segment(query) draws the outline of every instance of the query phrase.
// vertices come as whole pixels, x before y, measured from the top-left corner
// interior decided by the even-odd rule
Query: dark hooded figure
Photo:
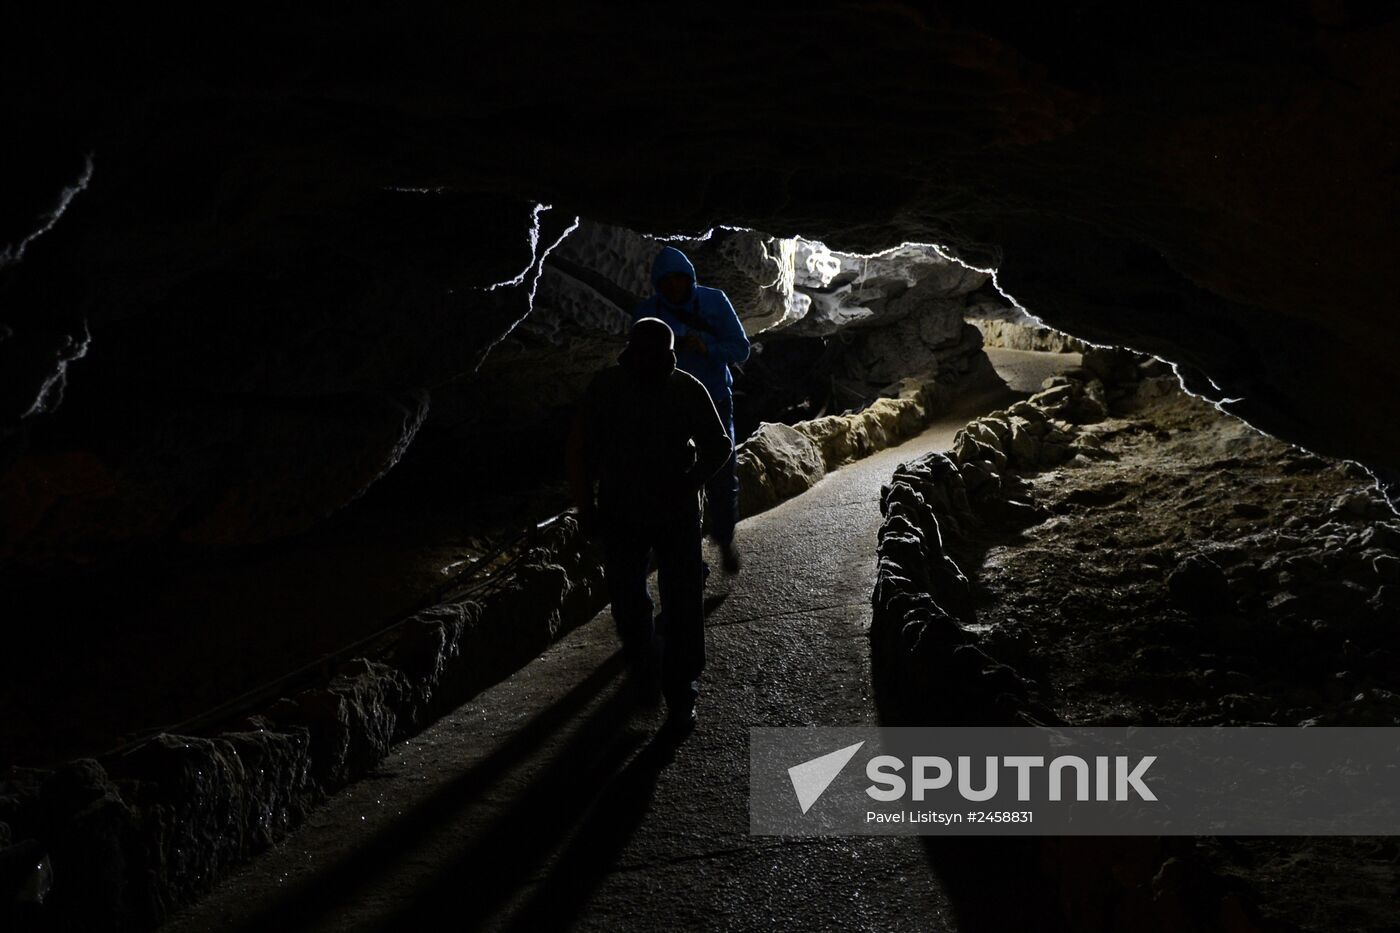
[[[700,381],[708,391],[733,443],[734,433],[731,365],[746,361],[751,345],[731,302],[722,290],[698,285],[694,265],[681,250],[669,246],[662,249],[654,261],[651,279],[657,292],[634,309],[634,320],[653,316],[667,323],[676,337],[677,367]],[[739,556],[734,544],[738,489],[735,460],[732,456],[710,481],[706,491],[706,522],[708,531],[722,551],[726,572],[739,570]]]
[[[568,444],[569,486],[584,527],[601,538],[604,548],[604,570],[613,614],[636,689],[647,702],[655,702],[658,685],[668,704],[668,721],[683,725],[693,724],[704,655],[700,490],[733,453],[730,437],[705,388],[694,377],[676,368],[672,330],[655,318],[636,321],[618,364],[599,373],[590,384],[576,417]],[[663,621],[654,622],[647,578],[653,555],[656,563]]]

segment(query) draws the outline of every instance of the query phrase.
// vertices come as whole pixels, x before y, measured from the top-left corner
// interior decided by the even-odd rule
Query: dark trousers
[[[615,518],[603,521],[604,571],[613,614],[629,665],[646,665],[649,655],[659,649],[661,658],[661,689],[670,705],[692,704],[699,692],[698,679],[704,666],[703,585],[699,511],[693,508],[656,521],[654,517],[644,523]],[[651,559],[655,555],[662,614],[653,619],[653,605],[647,582]]]
[[[706,512],[705,519],[706,531],[719,544],[728,544],[733,540],[738,508],[738,486],[735,455],[732,450],[728,461],[706,484]],[[727,393],[722,398],[714,399],[716,409],[729,435],[732,447],[735,436],[732,396]]]

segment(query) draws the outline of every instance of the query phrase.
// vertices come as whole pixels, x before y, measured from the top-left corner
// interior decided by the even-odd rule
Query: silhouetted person
[[[706,390],[694,377],[677,369],[671,329],[661,320],[646,318],[636,321],[617,364],[599,373],[589,385],[567,443],[570,489],[585,528],[601,537],[605,552],[604,571],[613,613],[635,687],[654,700],[658,678],[672,724],[692,723],[704,657],[700,490],[732,454],[732,442]],[[654,553],[664,622],[656,626],[646,577]]]
[[[732,376],[729,366],[747,360],[751,345],[732,304],[723,290],[697,285],[694,266],[685,254],[672,246],[661,249],[653,264],[652,282],[657,292],[634,309],[634,319],[653,317],[664,321],[675,333],[677,367],[702,382],[726,428],[732,446],[734,439]],[[736,462],[733,454],[708,483],[706,493],[706,522],[709,534],[721,548],[726,572],[739,570],[739,556],[734,544],[734,531],[737,519],[737,492]]]

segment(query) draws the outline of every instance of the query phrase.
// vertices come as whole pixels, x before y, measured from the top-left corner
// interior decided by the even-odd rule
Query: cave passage
[[[287,844],[263,856],[167,927],[172,930],[256,930],[275,920],[304,929],[433,929],[446,916],[456,928],[524,930],[570,928],[758,926],[778,922],[791,929],[928,929],[978,905],[956,905],[937,880],[917,839],[868,838],[781,841],[748,835],[746,730],[755,722],[798,725],[875,722],[867,636],[881,485],[898,462],[948,446],[969,417],[1025,395],[994,388],[972,393],[913,438],[830,473],[808,491],[741,523],[738,535],[747,559],[739,576],[712,579],[707,596],[707,667],[702,681],[701,726],[678,748],[654,740],[656,714],[630,712],[612,621],[606,612],[564,637],[513,677],[488,690],[391,752],[382,764],[334,799]],[[993,350],[1036,385],[1071,361],[1063,354]]]
[[[209,728],[276,698],[278,678],[302,672],[280,686],[283,691],[310,685],[351,657],[360,640],[461,590],[461,576],[500,549],[566,508],[560,454],[569,416],[589,377],[616,357],[634,299],[650,292],[649,265],[660,244],[673,242],[691,253],[702,283],[724,288],[739,309],[755,350],[735,377],[736,429],[741,442],[763,423],[789,424],[862,412],[879,398],[911,398],[935,382],[952,397],[957,386],[996,380],[981,352],[984,331],[997,346],[1042,347],[1026,336],[1044,332],[996,288],[990,274],[950,260],[937,247],[906,244],[871,256],[834,252],[818,242],[723,226],[691,239],[652,238],[627,229],[571,218],[537,204],[525,211],[533,256],[542,254],[540,225],[558,214],[550,261],[516,275],[505,285],[530,295],[526,313],[471,372],[434,389],[426,415],[403,454],[363,495],[304,533],[210,551],[187,546],[178,532],[166,540],[84,555],[78,571],[49,544],[0,582],[17,618],[50,620],[17,628],[15,649],[1,663],[11,710],[0,743],[9,764],[52,765],[71,757],[106,753],[158,732]],[[832,462],[857,457],[885,443],[867,438]],[[745,505],[754,510],[776,502],[772,495]],[[116,619],[142,619],[136,629]]]
[[[6,663],[6,764],[52,767],[93,755],[115,775],[162,775],[187,735],[204,742],[297,720],[316,731],[345,688],[386,662],[418,675],[417,648],[394,639],[438,619],[439,606],[502,605],[477,624],[481,640],[452,649],[478,661],[428,708],[380,713],[382,697],[354,695],[355,707],[386,721],[351,723],[347,756],[317,781],[343,791],[330,806],[364,808],[366,788],[388,788],[393,764],[345,786],[394,741],[443,715],[421,738],[392,746],[400,757],[434,746],[442,729],[457,735],[447,756],[409,769],[446,780],[425,800],[419,787],[376,791],[375,801],[415,799],[419,809],[381,807],[377,834],[344,833],[342,841],[294,842],[318,853],[310,891],[294,910],[333,910],[337,891],[368,884],[401,885],[365,866],[384,843],[414,835],[451,800],[455,845],[491,837],[500,780],[558,782],[557,749],[605,748],[582,789],[552,813],[562,829],[591,807],[618,808],[618,825],[670,818],[614,796],[636,786],[657,752],[631,759],[644,734],[592,708],[615,692],[612,624],[604,617],[567,634],[596,611],[600,586],[578,554],[532,564],[538,547],[559,548],[555,517],[566,505],[559,479],[563,427],[587,379],[616,355],[627,316],[615,293],[641,294],[657,239],[591,222],[564,223],[549,253],[538,247],[545,211],[537,204],[529,221],[536,266],[493,288],[529,290],[527,311],[471,373],[438,387],[412,442],[367,492],[310,531],[209,553],[177,547],[106,556],[78,574],[50,557],[5,580],[7,602],[28,619],[45,615],[61,624],[25,627]],[[990,274],[952,261],[937,247],[907,245],[869,256],[836,253],[813,241],[721,227],[681,244],[694,256],[701,281],[731,292],[756,349],[736,378],[738,432],[759,465],[771,439],[802,444],[803,470],[744,483],[764,496],[748,498],[740,542],[751,562],[727,590],[710,594],[710,629],[730,642],[710,662],[718,676],[706,704],[717,713],[709,743],[684,753],[687,761],[713,757],[753,715],[872,721],[860,610],[868,598],[880,485],[897,450],[908,456],[944,445],[961,421],[1006,392],[982,347],[986,340],[1009,382],[1024,395],[1077,356],[1008,347],[1067,339],[1031,321],[996,288]],[[770,643],[770,671],[810,666],[786,691],[755,699],[771,674],[733,663],[748,636]],[[290,909],[244,892],[219,922],[252,929],[261,911]],[[884,847],[880,869],[929,879],[916,847]],[[423,875],[402,887],[430,905],[451,900],[453,885]],[[947,909],[930,880],[908,916]],[[527,863],[486,866],[479,850],[462,854],[476,869],[528,873]],[[716,775],[731,795],[714,806],[740,814],[735,774]],[[840,847],[813,870],[831,875],[854,850]],[[285,846],[252,863],[241,885],[281,858]],[[581,831],[609,835],[614,816],[593,816]],[[502,877],[519,888],[512,897],[530,899],[528,876]],[[580,704],[540,707],[543,697],[562,692]],[[575,889],[583,882],[572,867],[551,883]],[[354,886],[337,881],[341,855],[353,868]],[[545,848],[532,856],[576,861],[580,856]],[[562,564],[572,595],[551,589]],[[734,847],[733,827],[719,827],[721,850]],[[622,790],[604,791],[605,780],[620,767]],[[844,684],[835,696],[818,695],[831,676]],[[525,758],[503,774],[492,757]],[[578,682],[552,673],[563,656]],[[213,924],[212,914],[196,912],[191,929]],[[521,834],[554,838],[535,823]],[[139,630],[111,620],[142,618]]]
[[[893,840],[759,840],[743,827],[745,726],[878,721],[1278,727],[1400,727],[1400,379],[1400,262],[1400,6],[1367,0],[1276,3],[907,3],[672,5],[640,14],[629,5],[436,4],[222,15],[192,3],[149,16],[123,5],[11,4],[0,39],[5,74],[0,186],[0,926],[49,930],[431,928],[429,912],[503,929],[677,927],[1312,933],[1395,930],[1396,839],[1160,837],[916,846]],[[580,391],[613,358],[660,244],[677,244],[738,309],[754,350],[735,375],[744,572],[710,581],[708,717],[679,748],[658,750],[645,717],[623,716],[600,562],[567,507],[560,452]]]
[[[313,530],[206,555],[168,550],[152,565],[117,560],[74,577],[44,563],[5,583],[12,603],[32,617],[57,609],[67,624],[30,628],[8,671],[10,763],[45,766],[92,754],[121,781],[168,782],[192,743],[227,771],[230,736],[275,736],[290,723],[312,735],[315,795],[283,803],[255,857],[165,924],[171,930],[432,928],[444,915],[473,929],[614,929],[619,915],[634,925],[782,922],[792,927],[999,929],[1036,922],[1063,884],[1110,899],[1123,895],[1089,870],[1056,879],[997,848],[943,846],[901,837],[780,841],[748,835],[746,746],[749,726],[875,723],[914,717],[980,722],[1014,695],[1034,721],[1081,723],[1382,722],[1394,706],[1388,663],[1400,646],[1375,626],[1394,615],[1400,529],[1363,467],[1334,463],[1265,436],[1187,391],[1175,366],[1129,350],[1094,346],[1043,324],[1002,291],[993,273],[956,261],[935,245],[908,244],[868,255],[836,252],[816,241],[721,226],[698,238],[656,238],[584,219],[563,224],[548,250],[540,247],[543,205],[531,218],[532,266],[498,287],[528,291],[524,310],[470,372],[441,384],[408,445],[364,493]],[[701,728],[678,745],[657,738],[654,717],[631,709],[596,561],[565,514],[559,449],[571,412],[589,378],[615,358],[659,244],[679,244],[695,259],[699,281],[730,293],[754,348],[735,376],[744,571],[709,582]],[[911,463],[952,464],[968,513],[941,517],[940,545],[967,577],[959,632],[988,664],[967,684],[935,667],[900,675],[932,684],[892,704],[890,678],[872,665],[871,595],[879,565],[883,488]],[[1296,910],[1269,867],[1294,858],[1323,886],[1358,864],[1379,873],[1390,848],[1358,855],[1338,846],[1190,845],[1122,857],[1149,866],[1174,858],[1200,880],[1182,911],[1215,910],[1213,897],[1241,898],[1252,916]],[[1009,903],[975,877],[997,866],[1036,893]],[[1272,638],[1285,653],[1284,677],[1253,655],[1254,638]],[[1384,912],[1370,893],[1352,895],[1360,916]],[[1159,883],[1115,872],[1134,892]],[[141,615],[140,632],[105,621]],[[1288,645],[1311,645],[1301,666]]]

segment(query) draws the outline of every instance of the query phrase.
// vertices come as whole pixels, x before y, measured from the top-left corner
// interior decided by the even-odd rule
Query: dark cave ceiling
[[[146,21],[109,9],[110,22],[39,9],[5,31],[6,126],[0,187],[0,244],[23,244],[92,160],[91,178],[60,218],[0,272],[0,510],[7,518],[0,554],[23,553],[25,535],[40,524],[111,528],[114,542],[152,530],[210,544],[259,540],[305,527],[380,476],[411,441],[434,387],[466,371],[527,312],[525,288],[485,289],[535,267],[527,237],[534,202],[547,202],[538,238],[551,244],[577,215],[650,232],[703,230],[718,222],[819,239],[840,250],[870,251],[909,241],[944,243],[969,262],[1000,265],[1002,286],[1047,322],[1092,340],[1131,346],[1179,362],[1195,390],[1236,400],[1229,409],[1278,436],[1390,471],[1400,465],[1400,437],[1386,428],[1400,405],[1396,183],[1400,152],[1400,21],[1383,3],[1180,3],[1132,11],[1110,3],[940,5],[853,3],[801,7],[594,8],[450,7],[322,16],[296,8],[219,23],[192,9]]]

